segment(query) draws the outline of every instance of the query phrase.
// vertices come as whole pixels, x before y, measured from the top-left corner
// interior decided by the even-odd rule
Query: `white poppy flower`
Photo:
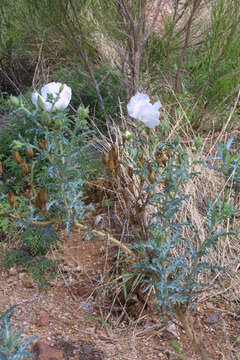
[[[150,97],[146,94],[141,93],[137,92],[130,100],[130,101],[127,106],[128,114],[132,117],[144,123],[147,127],[152,128],[153,128],[159,125],[160,123],[159,119],[160,113],[159,109],[160,109],[162,105],[159,101],[154,103],[153,106],[150,102]]]
[[[36,108],[39,108],[39,104],[42,104],[43,107],[46,112],[50,112],[58,110],[63,110],[69,105],[71,98],[72,92],[71,88],[66,85],[61,83],[51,82],[42,87],[40,95],[37,91],[32,94],[32,101]],[[59,99],[56,101],[57,97]]]

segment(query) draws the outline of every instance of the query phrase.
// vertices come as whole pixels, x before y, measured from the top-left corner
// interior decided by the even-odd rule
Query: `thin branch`
[[[92,230],[92,232],[96,234],[98,236],[107,238],[109,240],[115,244],[119,247],[127,254],[136,259],[137,258],[134,252],[128,248],[128,247],[118,240],[110,235],[111,234],[106,234],[100,231],[96,230]],[[79,229],[86,230],[84,231],[88,230],[88,227],[77,222],[75,222],[75,226],[79,228]]]
[[[145,46],[146,43],[153,31],[157,20],[160,12],[160,8],[162,1],[163,0],[158,0],[157,6],[155,12],[155,14],[153,18],[152,23],[149,29],[149,30],[145,36],[143,40],[142,46]]]
[[[195,0],[193,4],[192,10],[189,17],[187,24],[186,35],[183,48],[180,57],[178,65],[177,72],[175,80],[174,91],[176,95],[178,94],[179,86],[179,81],[182,69],[183,63],[188,45],[190,37],[191,29],[195,13],[199,6],[201,2],[201,0]]]

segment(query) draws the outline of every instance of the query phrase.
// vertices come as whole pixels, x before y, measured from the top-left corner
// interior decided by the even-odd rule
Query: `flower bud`
[[[12,96],[11,94],[10,98],[10,102],[11,102],[13,106],[17,107],[21,104],[20,103],[19,99],[15,96]]]
[[[202,139],[198,137],[195,137],[194,139],[194,143],[197,151],[200,149],[203,143]]]
[[[177,135],[174,140],[173,142],[176,147],[178,145],[180,140],[178,135]]]
[[[42,125],[46,126],[50,126],[52,121],[51,117],[48,112],[43,112],[42,116],[41,117],[41,121]]]
[[[59,89],[59,94],[63,91],[64,87],[64,84],[62,84]]]
[[[130,131],[124,131],[126,132],[122,133],[122,136],[124,140],[130,140],[132,137],[132,133],[128,132]]]
[[[83,120],[88,116],[89,112],[88,106],[86,109],[84,106],[80,105],[77,110],[77,112],[79,119]]]
[[[54,125],[54,128],[57,130],[61,129],[63,123],[63,119],[61,118],[57,118]]]
[[[168,130],[169,129],[168,122],[167,121],[163,121],[161,124],[161,131],[164,136],[167,136]]]
[[[24,143],[20,142],[22,141],[17,140],[13,140],[12,145],[13,148],[16,149],[22,149],[24,147]]]
[[[20,167],[22,172],[23,172],[24,175],[28,175],[29,170],[28,169],[27,165],[26,164],[22,164]]]
[[[44,102],[43,101],[41,96],[38,96],[37,101],[38,108],[43,111],[45,110]]]

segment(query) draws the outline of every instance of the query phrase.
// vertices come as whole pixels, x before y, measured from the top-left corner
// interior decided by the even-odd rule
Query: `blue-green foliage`
[[[34,358],[34,355],[27,349],[31,343],[37,336],[32,336],[25,341],[26,342],[21,342],[21,336],[23,333],[23,329],[14,330],[10,322],[11,318],[13,315],[13,309],[18,305],[14,305],[7,310],[0,318],[1,325],[0,330],[0,360],[18,360],[25,359]]]
[[[207,167],[216,171],[224,176],[229,185],[233,184],[234,187],[239,190],[240,182],[240,147],[237,145],[233,151],[231,146],[234,145],[234,138],[230,138],[226,144],[217,143],[218,155],[220,156],[207,158],[204,162],[206,163]],[[218,162],[219,166],[210,165],[207,163],[211,161]]]
[[[89,144],[89,139],[92,133],[89,129],[86,119],[88,112],[87,108],[79,107],[78,111],[76,115],[71,115],[64,111],[49,114],[40,110],[28,110],[21,99],[20,106],[12,115],[21,120],[25,125],[19,135],[14,132],[9,145],[9,138],[6,138],[8,143],[7,150],[2,154],[4,170],[3,175],[5,179],[3,187],[5,188],[6,192],[12,189],[18,193],[25,188],[33,185],[35,189],[35,198],[38,191],[43,188],[46,189],[48,200],[46,207],[46,211],[52,216],[64,221],[68,232],[71,224],[75,221],[81,221],[88,210],[93,207],[85,205],[83,193],[87,175],[92,171],[91,166],[95,167],[96,161],[93,156]],[[22,198],[20,206],[15,209],[17,217],[20,219],[21,225],[26,225],[30,223],[34,220],[42,220],[46,214],[40,212],[36,212],[32,199]],[[29,176],[23,176],[19,165],[13,160],[11,149],[18,150],[28,167],[29,171]],[[15,184],[11,184],[11,179],[8,180],[8,171],[5,170],[10,168],[10,175],[16,169],[18,177],[14,176]],[[25,151],[30,148],[35,152],[32,161],[25,155]],[[29,211],[26,217],[26,209]],[[41,143],[44,144],[41,148]]]
[[[157,175],[154,183],[145,189],[150,192],[151,186],[159,185],[151,201],[155,208],[156,212],[152,214],[153,221],[150,227],[149,241],[140,242],[133,245],[133,248],[137,249],[144,254],[141,262],[134,266],[146,274],[146,281],[150,286],[154,286],[155,292],[159,305],[165,310],[174,311],[174,306],[180,306],[186,310],[189,305],[193,305],[201,291],[210,285],[199,281],[199,274],[205,271],[224,270],[220,267],[211,265],[207,259],[209,248],[215,244],[219,238],[228,235],[234,235],[234,233],[219,230],[220,223],[233,216],[236,212],[231,204],[218,200],[216,206],[210,202],[205,221],[206,231],[206,237],[204,241],[200,239],[197,228],[190,222],[184,222],[179,219],[184,202],[188,200],[190,195],[185,193],[182,186],[190,179],[198,175],[190,172],[190,162],[187,154],[178,143],[169,143],[163,142],[157,147],[157,151],[161,150],[162,153],[165,149],[169,156],[159,173],[159,167],[153,159],[151,168],[155,168]],[[144,176],[144,168],[136,171]],[[185,235],[187,231],[191,236],[191,240],[187,239]]]

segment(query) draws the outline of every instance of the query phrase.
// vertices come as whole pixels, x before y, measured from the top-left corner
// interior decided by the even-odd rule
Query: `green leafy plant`
[[[23,248],[27,250],[28,251],[30,255],[34,256],[41,255],[45,255],[50,248],[50,247],[55,246],[56,246],[59,239],[56,235],[52,230],[50,224],[45,227],[40,229],[40,228],[29,227],[23,231],[21,235],[23,246]]]
[[[153,288],[158,306],[163,310],[164,314],[177,317],[187,334],[194,348],[204,360],[209,358],[196,337],[193,328],[189,308],[194,306],[200,293],[210,286],[209,282],[205,283],[202,279],[204,272],[209,274],[226,269],[212,264],[208,261],[209,248],[214,246],[220,237],[235,236],[234,232],[224,230],[226,220],[232,218],[236,212],[233,205],[219,199],[214,205],[211,201],[205,215],[205,240],[200,239],[198,231],[193,222],[184,220],[180,215],[184,204],[192,195],[185,193],[185,184],[190,180],[195,178],[199,174],[191,172],[191,162],[186,150],[177,137],[169,140],[169,124],[162,122],[156,129],[150,129],[137,125],[134,133],[123,141],[123,148],[118,151],[114,145],[103,159],[118,187],[118,194],[121,193],[129,215],[130,220],[134,226],[138,228],[137,237],[142,239],[131,246],[141,254],[141,260],[134,265],[135,270],[141,271],[148,285],[146,289]],[[139,94],[141,101],[133,103],[132,115],[150,127],[157,122],[156,116],[160,114],[155,111],[156,105],[149,104],[144,94]],[[198,155],[200,143],[195,139],[196,153]]]
[[[89,144],[91,132],[88,127],[86,120],[88,113],[88,109],[80,106],[76,115],[69,115],[63,111],[58,111],[50,113],[41,110],[41,104],[39,104],[39,109],[34,111],[29,111],[21,100],[19,108],[15,109],[15,114],[19,114],[26,117],[28,124],[28,129],[12,141],[12,153],[7,156],[12,157],[11,162],[2,165],[11,166],[12,163],[21,175],[21,187],[19,192],[21,193],[23,205],[18,204],[18,199],[14,193],[17,189],[10,190],[11,188],[6,179],[8,173],[4,171],[4,179],[3,184],[11,205],[14,210],[14,216],[15,220],[26,226],[33,221],[40,221],[46,219],[51,222],[50,217],[54,218],[53,222],[56,221],[64,221],[66,225],[66,229],[69,234],[71,225],[76,221],[81,221],[85,215],[92,207],[84,203],[84,186],[86,182],[86,177],[90,175],[91,163],[92,158],[95,165],[96,163]]]
[[[45,256],[38,256],[38,257],[31,259],[33,260],[29,263],[27,267],[27,271],[31,274],[32,274],[33,279],[38,282],[39,288],[45,288],[49,286],[49,282],[57,277],[57,272],[60,261],[56,260],[52,260],[48,258]]]
[[[236,143],[234,143],[234,138],[230,138],[226,144],[217,143],[218,156],[205,159],[204,162],[207,166],[209,168],[219,173],[225,177],[226,181],[229,186],[233,186],[234,189],[238,191],[240,190],[240,149]],[[220,166],[210,165],[209,162],[216,162]],[[231,148],[235,145],[235,149]]]
[[[3,262],[6,268],[10,268],[14,266],[18,266],[25,270],[32,275],[33,279],[37,281],[40,288],[46,287],[49,285],[49,281],[53,279],[57,276],[57,271],[60,261],[52,260],[45,256],[50,248],[57,245],[57,243],[59,240],[56,235],[52,231],[50,225],[47,225],[44,229],[43,227],[40,229],[35,227],[29,227],[24,230],[21,235],[22,244],[20,248],[12,250],[7,250],[4,257]]]
[[[6,215],[7,214],[11,211],[11,207],[7,200],[6,199],[2,199],[1,201],[0,210],[0,232],[4,232],[5,234],[8,230],[8,232],[12,232],[13,230],[14,229],[10,220]]]
[[[21,341],[21,336],[23,333],[23,329],[14,330],[10,322],[13,315],[13,310],[18,305],[14,305],[7,310],[0,318],[1,325],[0,330],[0,360],[16,360],[34,358],[34,355],[30,352],[28,348],[31,343],[37,336],[32,336],[24,342]]]
[[[173,347],[174,347],[178,354],[180,359],[183,360],[185,359],[185,355],[182,353],[180,344],[179,343],[177,340],[173,340],[171,343]]]

